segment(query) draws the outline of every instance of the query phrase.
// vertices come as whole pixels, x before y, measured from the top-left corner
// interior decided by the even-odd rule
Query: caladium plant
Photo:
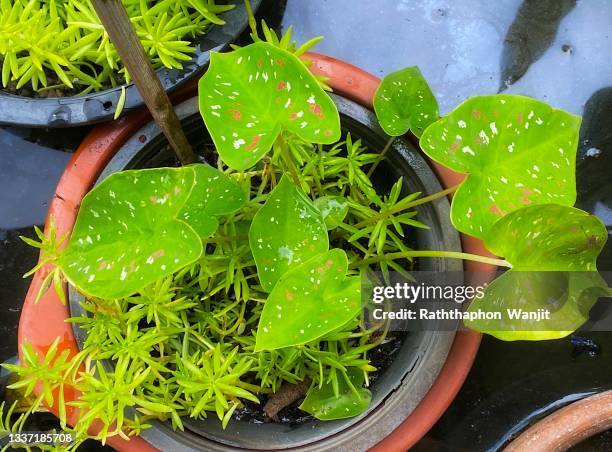
[[[349,205],[347,200],[341,196],[324,196],[313,200],[316,207],[321,213],[328,229],[333,229],[337,227],[342,223],[349,211]]]
[[[357,276],[347,277],[348,261],[345,251],[337,249],[329,250],[329,239],[323,214],[308,197],[284,175],[264,205],[256,214],[250,227],[249,238],[252,252],[255,259],[262,288],[270,294],[263,309],[257,332],[255,350],[269,350],[308,343],[342,327],[359,313],[361,306],[361,278]],[[330,197],[320,198],[329,201]]]
[[[305,399],[300,406],[301,409],[310,413],[322,420],[328,420],[341,419],[358,415],[367,409],[370,404],[372,398],[372,394],[368,389],[363,387],[364,383],[362,372],[349,371],[347,377],[339,382],[340,387],[336,390],[328,383],[314,388],[310,391]]]
[[[241,188],[221,172],[207,165],[196,164],[184,167],[125,171],[111,175],[85,196],[67,248],[57,262],[67,279],[85,294],[102,298],[119,298],[131,295],[160,279],[194,263],[202,253],[202,240],[215,232],[218,224],[217,216],[234,212],[244,204],[245,196]]]
[[[454,225],[459,231],[483,239],[491,226],[504,215],[528,205],[554,203],[572,207],[576,199],[575,176],[575,161],[581,118],[563,111],[555,109],[540,101],[517,95],[494,95],[490,96],[479,96],[469,99],[447,115],[427,128],[420,141],[423,151],[434,160],[455,171],[468,175],[453,197],[451,216]]]
[[[316,79],[295,55],[269,43],[259,42],[227,54],[213,53],[210,68],[199,82],[200,100],[200,111],[221,158],[230,166],[239,170],[244,170],[254,165],[268,152],[281,133],[289,132],[309,142],[327,144],[336,143],[340,137],[340,124],[338,112],[332,100],[323,90]]]
[[[361,308],[361,278],[357,276],[346,277],[348,262],[345,252],[339,249],[333,249],[314,257],[286,272],[279,280],[267,299],[258,327],[255,350],[269,350],[308,343],[342,327],[358,314]]]
[[[259,279],[264,290],[269,293],[286,271],[293,266],[304,262],[327,251],[329,247],[329,238],[322,213],[318,210],[302,191],[294,185],[288,177],[284,176],[272,192],[266,202],[254,217],[249,232],[249,239],[251,248],[258,270]]]
[[[375,93],[373,105],[378,119],[383,130],[390,136],[399,136],[410,131],[419,138],[427,127],[438,119],[438,104],[429,86],[422,75],[420,69],[415,66],[399,70],[389,74],[384,78]]]
[[[609,294],[608,287],[596,270],[596,260],[607,239],[607,230],[600,220],[578,209],[556,204],[546,204],[524,208],[507,215],[496,223],[489,232],[485,244],[490,251],[506,258],[512,265],[512,269],[500,276],[487,288],[483,299],[475,299],[468,309],[473,311],[480,310],[491,312],[508,309],[536,312],[540,308],[550,308],[552,312],[550,319],[535,321],[528,319],[524,320],[471,321],[466,324],[473,328],[486,331],[502,339],[547,339],[566,336],[587,321],[589,310],[598,298]]]
[[[368,374],[375,371],[367,353],[382,343],[388,333],[376,325],[369,328],[361,318],[362,274],[377,271],[387,278],[391,269],[407,275],[415,257],[463,258],[506,266],[510,269],[491,284],[470,309],[494,309],[522,304],[535,308],[551,298],[560,302],[546,331],[534,331],[529,324],[518,321],[508,325],[473,322],[468,325],[506,340],[562,337],[584,322],[587,310],[608,288],[596,272],[595,261],[608,236],[599,219],[572,207],[575,200],[574,162],[579,118],[527,97],[503,95],[475,97],[439,120],[436,100],[417,68],[395,72],[381,84],[374,101],[382,126],[392,136],[410,131],[421,138],[422,149],[433,159],[467,176],[454,195],[450,218],[458,230],[482,239],[489,250],[504,259],[455,252],[410,249],[406,239],[413,227],[428,228],[415,218],[415,206],[447,195],[453,188],[434,194],[407,193],[401,177],[387,193],[378,193],[370,177],[386,152],[374,155],[348,133],[342,140],[338,110],[298,55],[300,51],[287,36],[280,39],[265,27],[267,39],[226,54],[213,54],[209,70],[199,84],[200,111],[221,158],[216,168],[200,164],[179,168],[126,171],[110,176],[85,196],[70,240],[64,250],[49,236],[32,243],[46,254],[40,265],[53,263],[60,269],[45,283],[61,286],[60,273],[86,298],[82,305],[88,314],[74,319],[89,334],[82,351],[70,361],[62,354],[61,365],[43,383],[45,401],[64,406],[64,386],[75,386],[83,395],[74,405],[90,412],[75,428],[83,438],[97,415],[103,417],[101,438],[120,433],[119,426],[138,434],[146,416],[170,421],[181,430],[183,415],[200,419],[214,411],[224,427],[245,399],[257,404],[261,396],[274,397],[286,385],[311,382],[300,408],[322,421],[361,415],[371,403]],[[32,388],[44,373],[30,369],[15,368]],[[111,374],[91,363],[110,358],[115,368]],[[123,409],[129,405],[138,413],[130,416]],[[44,367],[54,360],[52,349]]]
[[[429,124],[420,136],[421,149],[433,160],[457,172],[466,174],[464,181],[456,188],[451,205],[451,222],[461,232],[482,239],[490,252],[506,259],[500,263],[511,269],[488,285],[483,299],[474,299],[469,311],[497,312],[503,309],[520,309],[526,311],[536,311],[554,304],[550,319],[535,325],[520,319],[499,321],[478,320],[466,322],[468,326],[506,340],[528,339],[532,340],[551,339],[567,336],[587,320],[589,310],[599,297],[612,294],[606,283],[596,271],[596,260],[607,239],[607,230],[598,218],[573,207],[576,200],[575,163],[581,117],[556,109],[543,102],[520,95],[490,95],[471,97],[447,115]],[[399,91],[398,77],[403,79],[403,86],[421,86],[425,83],[419,71],[410,68],[390,74],[384,79],[377,93],[377,115],[382,127],[392,135],[406,132],[407,128],[391,127],[409,123],[406,113],[402,122],[400,112],[411,112],[417,102],[422,108],[424,89]],[[424,107],[422,113],[428,112],[430,107]]]

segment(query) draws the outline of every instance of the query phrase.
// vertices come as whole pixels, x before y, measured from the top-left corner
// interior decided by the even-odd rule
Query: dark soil
[[[27,83],[19,89],[16,89],[17,81],[11,81],[6,88],[0,90],[13,95],[32,98],[59,98],[77,96],[81,93],[82,89],[75,88],[71,88],[64,86],[59,86],[63,83],[58,79],[54,73],[48,71],[47,76],[48,86],[51,87],[57,86],[54,88],[48,88],[40,87],[38,91],[35,91],[29,83]]]

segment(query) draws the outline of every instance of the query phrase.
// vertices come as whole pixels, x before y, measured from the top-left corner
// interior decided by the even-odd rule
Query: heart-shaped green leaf
[[[217,216],[233,213],[245,204],[245,195],[241,188],[227,175],[208,165],[198,164],[191,166],[195,172],[195,183],[190,196],[183,207],[178,217],[191,225],[202,238],[208,237],[216,231],[218,224]]]
[[[502,275],[491,283],[485,290],[485,296],[481,299],[474,299],[468,310],[473,313],[500,313],[501,319],[488,320],[482,316],[474,320],[465,322],[466,326],[478,331],[492,335],[502,340],[540,340],[557,339],[569,335],[588,320],[590,309],[601,296],[611,296],[607,284],[597,272],[581,272],[519,271],[511,270]]]
[[[69,244],[59,263],[68,280],[87,295],[109,299],[129,296],[164,275],[170,274],[195,261],[203,251],[200,238],[188,224],[176,218],[189,197],[195,180],[193,168],[172,168],[127,171],[112,174],[84,197]]]
[[[199,93],[200,111],[217,149],[224,162],[234,169],[243,170],[252,166],[267,153],[282,130],[287,130],[310,142],[330,144],[340,140],[339,114],[332,100],[323,90],[316,79],[296,56],[269,43],[258,42],[229,53],[212,53],[209,68],[199,83]]]
[[[332,382],[324,382],[321,387],[316,385],[310,388],[305,399],[299,408],[309,413],[319,420],[329,420],[349,418],[360,414],[367,409],[370,404],[372,397],[371,392],[363,386],[365,380],[364,376],[364,372],[358,369],[350,368],[347,372],[352,388],[342,376],[338,376],[338,395],[335,394]]]
[[[589,309],[599,297],[607,293],[607,286],[596,270],[596,260],[607,239],[607,230],[598,218],[576,208],[552,204],[525,207],[509,214],[497,222],[488,232],[485,244],[491,252],[503,256],[514,266],[488,286],[482,299],[475,299],[470,306],[469,311],[501,312],[502,320],[478,320],[465,323],[469,326],[507,340],[525,339],[530,340],[550,339],[566,336],[587,320]],[[536,320],[509,319],[508,309],[535,312],[539,309],[550,310],[550,319]]]
[[[203,237],[212,234],[218,225],[215,216],[232,212],[244,204],[244,196],[240,188],[221,172],[207,165],[198,164],[180,168],[165,168],[125,171],[109,176],[84,197],[70,241],[58,264],[69,281],[85,294],[108,299],[125,297],[133,294],[157,280],[173,273],[197,260],[202,252],[202,243],[198,231]]]
[[[438,119],[438,105],[436,99],[418,67],[414,66],[393,72],[385,76],[376,91],[373,104],[379,122],[384,131],[391,136],[400,136],[411,130],[417,137],[421,136],[426,127]]]
[[[303,264],[293,267],[282,276],[266,300],[257,331],[255,351],[276,349],[310,342],[344,325],[359,312],[361,305],[361,278],[357,276],[353,277],[346,277],[348,262],[345,252],[339,249],[333,249],[311,259]]]
[[[333,229],[342,223],[348,212],[349,208],[347,200],[341,196],[325,196],[315,199],[314,204],[321,213],[324,219],[327,229]]]
[[[607,232],[604,224],[596,217],[576,208],[553,204],[544,204],[525,207],[510,214],[499,220],[490,230],[485,239],[487,249],[498,256],[502,256],[512,264],[514,270],[552,271],[596,271],[596,260],[607,239]]]
[[[451,113],[429,126],[421,137],[420,144],[425,153],[434,160],[460,173],[468,173],[467,177],[453,197],[451,212],[452,221],[457,230],[479,238],[484,237],[491,226],[501,217],[513,211],[530,204],[556,203],[570,206],[574,204],[576,196],[575,179],[575,159],[581,118],[563,111],[554,109],[545,103],[527,97],[514,95],[493,95],[470,98]]]
[[[304,262],[328,250],[329,242],[327,231],[322,215],[306,195],[291,182],[287,176],[283,176],[277,187],[271,192],[267,201],[254,217],[249,232],[249,242],[257,267],[261,286],[265,291],[270,292],[280,278],[290,267]]]

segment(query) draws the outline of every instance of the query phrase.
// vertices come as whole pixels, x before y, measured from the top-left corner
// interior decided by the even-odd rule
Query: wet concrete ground
[[[448,112],[468,96],[504,91],[536,97],[584,117],[581,133],[578,168],[579,207],[596,213],[612,230],[612,3],[605,0],[502,0],[495,2],[480,0],[307,0],[288,0],[283,25],[293,25],[296,39],[302,41],[318,34],[327,37],[315,50],[347,60],[378,75],[409,65],[419,65],[439,100],[443,112]],[[584,333],[599,345],[599,351],[578,350],[568,339],[538,343],[506,343],[485,337],[475,364],[463,389],[449,410],[419,447],[423,450],[495,450],[516,430],[534,418],[585,393],[610,386],[612,333]],[[19,234],[32,236],[32,225],[43,223],[48,201],[72,150],[87,132],[87,128],[70,131],[31,131],[3,127],[0,136],[0,361],[16,355],[16,328],[20,308],[28,283],[20,276],[34,264],[37,254],[18,239]],[[612,450],[609,433],[581,446],[580,450]],[[599,264],[601,270],[612,270],[612,246],[608,246]]]

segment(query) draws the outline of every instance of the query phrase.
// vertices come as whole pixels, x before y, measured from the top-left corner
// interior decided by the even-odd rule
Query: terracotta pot
[[[530,427],[504,449],[505,452],[563,452],[589,438],[612,428],[612,391],[605,391],[572,403],[554,412]]]
[[[53,217],[58,236],[68,234],[73,227],[81,200],[90,189],[115,152],[137,131],[151,119],[147,111],[140,111],[116,122],[98,127],[88,135],[70,161],[59,183],[49,209],[48,218]],[[481,335],[474,332],[462,331],[457,333],[446,361],[433,385],[418,406],[404,422],[373,449],[379,451],[404,451],[412,446],[427,433],[448,407],[461,387],[471,367],[480,343]],[[71,325],[64,321],[70,316],[68,307],[62,305],[53,290],[48,290],[36,305],[34,299],[49,268],[42,268],[34,277],[23,306],[19,327],[19,343],[30,342],[39,355],[44,355],[51,344],[57,337],[61,337],[61,347],[77,352],[78,348]],[[332,58],[316,54],[307,54],[306,58],[313,62],[312,70],[329,78],[327,82],[336,92],[371,109],[374,92],[380,82],[377,78],[351,65]],[[112,437],[107,442],[117,450],[143,451],[155,449],[140,438],[134,438],[128,442],[118,437]],[[449,171],[432,163],[443,185],[449,187],[459,182],[463,176]],[[489,255],[480,241],[462,236],[462,246],[465,252]],[[177,103],[196,94],[196,83],[192,82],[175,94],[172,99]],[[465,270],[491,273],[496,269],[489,265],[465,261]],[[75,410],[68,408],[68,419],[74,421],[77,414]]]

